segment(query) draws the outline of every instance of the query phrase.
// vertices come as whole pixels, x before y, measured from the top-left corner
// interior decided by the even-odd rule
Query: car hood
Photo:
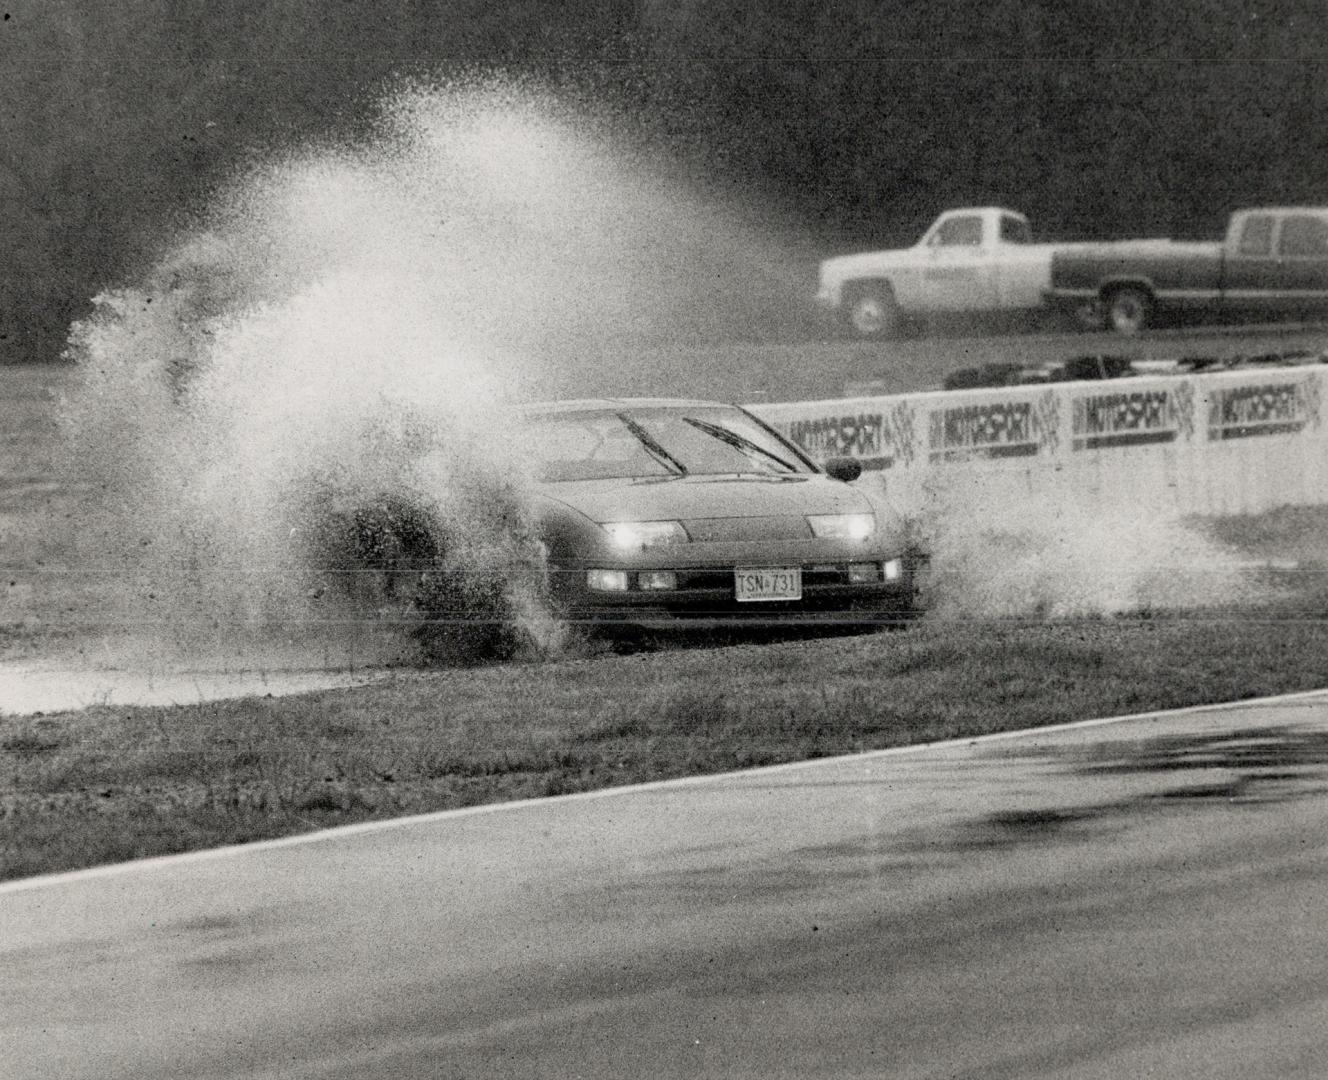
[[[820,474],[777,476],[749,474],[727,475],[571,481],[542,484],[540,492],[598,523],[621,521],[673,520],[842,513],[871,511],[876,508],[862,491]]]

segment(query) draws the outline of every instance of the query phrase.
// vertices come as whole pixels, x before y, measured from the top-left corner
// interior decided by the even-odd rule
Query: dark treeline
[[[0,2],[0,362],[52,356],[92,293],[138,267],[236,165],[304,138],[351,136],[372,119],[377,96],[396,79],[481,70],[519,71],[578,87],[627,109],[694,172],[789,209],[824,249],[906,241],[945,205],[997,201],[1022,209],[1051,237],[1215,234],[1231,208],[1257,202],[1327,202],[1328,27],[1319,2],[1195,0],[990,0],[980,7],[963,0],[581,0],[573,3],[497,0],[9,0]]]

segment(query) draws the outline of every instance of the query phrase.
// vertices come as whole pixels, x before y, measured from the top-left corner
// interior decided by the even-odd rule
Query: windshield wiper
[[[691,417],[683,417],[684,422],[713,437],[745,453],[754,452],[774,462],[789,473],[797,473],[796,467],[777,455],[747,438],[720,425]]]
[[[684,476],[688,474],[687,468],[654,439],[644,427],[625,413],[618,413],[618,417],[629,430],[655,459],[680,475]]]

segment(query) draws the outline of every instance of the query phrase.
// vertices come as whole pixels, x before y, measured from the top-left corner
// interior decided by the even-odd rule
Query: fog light
[[[638,584],[640,589],[644,591],[659,591],[676,589],[677,585],[676,573],[672,571],[643,571],[638,574]]]
[[[848,567],[848,582],[855,584],[877,582],[881,580],[881,565],[873,562],[850,563]]]
[[[902,561],[898,559],[893,559],[883,563],[884,579],[887,581],[897,581],[901,579],[903,574],[903,568]]]
[[[588,588],[595,591],[615,592],[628,591],[628,573],[623,570],[597,569],[588,569],[586,579]]]

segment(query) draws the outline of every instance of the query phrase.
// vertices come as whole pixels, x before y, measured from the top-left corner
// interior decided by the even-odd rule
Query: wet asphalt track
[[[356,1078],[598,1077],[1263,1078],[1323,1077],[1328,1040],[1328,693],[1252,705],[865,757],[472,812],[30,883],[0,888],[0,1074],[17,1078],[345,1077]]]

